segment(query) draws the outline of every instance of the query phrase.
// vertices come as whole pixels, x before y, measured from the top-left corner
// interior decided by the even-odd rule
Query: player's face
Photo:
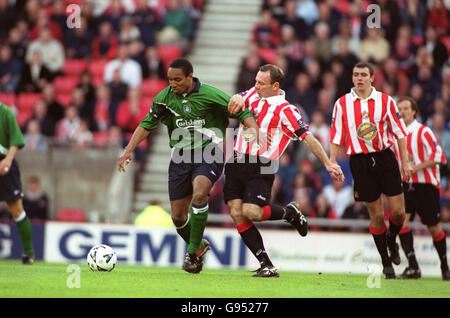
[[[370,76],[370,72],[368,68],[367,67],[361,68],[356,68],[356,66],[353,70],[352,76],[352,80],[355,87],[358,91],[363,91],[368,90],[371,86],[374,79],[373,76]]]
[[[405,122],[407,124],[411,123],[414,119],[414,116],[415,112],[412,108],[410,102],[406,100],[403,100],[397,104],[401,116]]]
[[[169,68],[167,77],[168,77],[169,84],[171,87],[173,92],[178,95],[181,95],[185,93],[188,93],[191,87],[192,83],[193,75],[192,73],[187,76],[184,73],[182,69],[176,68]]]
[[[276,82],[272,84],[270,76],[270,72],[263,72],[259,71],[257,74],[255,81],[255,88],[258,94],[261,98],[265,98],[276,95],[277,93],[278,83]]]

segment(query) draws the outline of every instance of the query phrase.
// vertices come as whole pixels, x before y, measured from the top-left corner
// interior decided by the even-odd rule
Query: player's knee
[[[244,218],[243,214],[241,210],[242,209],[230,208],[230,215],[233,220],[235,224],[240,224]]]
[[[243,216],[250,220],[255,221],[259,221],[261,218],[259,211],[259,209],[257,209],[251,206],[248,206],[244,204],[242,210]]]
[[[197,205],[200,205],[206,203],[208,200],[208,193],[206,193],[202,191],[198,191],[193,193],[192,202]]]

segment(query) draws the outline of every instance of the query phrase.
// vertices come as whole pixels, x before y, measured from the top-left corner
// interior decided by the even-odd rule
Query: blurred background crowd
[[[72,147],[77,149],[116,147],[126,144],[138,123],[147,113],[153,97],[167,85],[166,72],[169,62],[178,56],[188,56],[206,0],[0,0],[0,101],[13,108],[26,141],[25,151],[48,151],[49,147]],[[360,60],[371,62],[375,67],[375,88],[396,98],[407,95],[417,100],[420,108],[420,121],[430,126],[438,137],[448,159],[450,159],[450,1],[440,0],[356,1],[342,0],[263,0],[259,21],[254,26],[236,83],[236,92],[242,92],[253,86],[258,67],[266,63],[275,63],[284,69],[286,77],[282,87],[288,100],[297,107],[327,151],[332,109],[336,99],[352,88],[351,75],[353,65]],[[332,181],[315,158],[298,143],[292,143],[281,159],[273,190],[273,201],[283,205],[294,199],[299,202],[303,212],[310,217],[368,219],[367,208],[353,200],[352,181],[346,154],[341,150],[338,160],[345,173],[346,181],[342,183]],[[441,184],[442,222],[450,222],[450,194],[449,169],[441,166]],[[229,213],[222,199],[223,179],[212,189],[210,206],[213,213]],[[366,20],[373,11],[367,9],[371,3],[380,7],[379,28],[368,28]],[[138,172],[150,147],[144,142],[135,153]],[[72,19],[66,9],[69,4],[80,4],[81,19]],[[35,186],[40,180],[30,180]],[[68,25],[68,18],[76,27]]]

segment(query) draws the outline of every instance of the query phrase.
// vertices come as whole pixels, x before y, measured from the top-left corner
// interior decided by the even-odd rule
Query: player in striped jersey
[[[404,176],[409,179],[411,172],[411,168],[407,160],[407,152],[405,138],[407,134],[404,122],[400,120],[398,109],[393,99],[386,94],[376,91],[372,84],[374,80],[373,68],[369,63],[360,62],[354,66],[352,76],[354,86],[351,91],[337,100],[333,110],[333,118],[330,133],[330,159],[335,163],[338,147],[345,144],[347,153],[350,157],[350,166],[354,182],[354,197],[356,201],[362,201],[366,203],[370,217],[370,229],[382,261],[384,275],[387,280],[396,278],[392,263],[400,264],[399,248],[395,240],[404,222],[405,212],[403,192],[399,167],[394,154],[390,148],[394,142],[389,133],[389,129],[398,141]],[[392,212],[390,217],[388,234],[384,221],[384,210],[381,197],[382,192],[386,195]]]
[[[229,111],[233,114],[236,110],[249,109],[257,119],[258,128],[261,133],[269,136],[269,142],[260,146],[256,141],[256,136],[241,125],[234,146],[234,157],[225,165],[225,174],[224,199],[230,209],[230,213],[238,231],[244,242],[258,260],[261,266],[254,277],[279,277],[278,271],[273,265],[264,248],[263,240],[258,229],[254,226],[253,221],[277,220],[284,219],[295,227],[301,236],[306,236],[308,228],[306,219],[302,214],[296,202],[292,202],[285,207],[270,204],[271,190],[274,179],[275,170],[272,163],[280,157],[291,140],[302,140],[308,148],[324,165],[333,178],[343,181],[344,177],[339,165],[332,163],[316,138],[310,133],[297,108],[285,100],[284,91],[280,90],[284,77],[284,73],[280,68],[274,65],[269,64],[261,67],[257,74],[255,86],[242,94],[233,96],[229,104]]]
[[[417,211],[423,224],[427,226],[433,239],[433,243],[440,259],[442,276],[443,280],[450,280],[450,273],[447,260],[446,249],[446,235],[440,225],[440,204],[439,191],[440,181],[439,164],[446,164],[446,159],[442,148],[437,138],[430,128],[420,123],[416,120],[419,110],[418,106],[415,100],[409,97],[403,97],[398,100],[398,107],[401,115],[407,127],[408,132],[407,141],[407,147],[412,167],[412,175],[409,183],[403,182],[405,196],[406,218],[399,236],[402,247],[408,260],[408,266],[400,277],[405,278],[420,278],[421,274],[413,246],[413,235],[407,223],[413,218]],[[398,147],[396,147],[396,155],[398,155]]]

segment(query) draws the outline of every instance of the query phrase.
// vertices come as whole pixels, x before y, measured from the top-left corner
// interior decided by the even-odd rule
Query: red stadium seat
[[[0,93],[0,102],[5,104],[9,106],[17,105],[16,104],[16,95],[13,93]]]
[[[94,141],[96,146],[96,147],[101,148],[105,147],[109,140],[109,133],[107,132],[95,131],[97,132],[93,132]]]
[[[157,47],[157,51],[160,58],[163,62],[167,69],[170,64],[173,60],[182,56],[182,52],[180,47],[176,45],[170,44],[159,44]]]
[[[73,76],[78,77],[83,71],[87,69],[88,65],[87,61],[83,59],[67,59],[64,64],[63,69],[64,74],[67,76]]]
[[[69,105],[72,100],[72,94],[70,93],[57,93],[55,97],[56,101],[57,101],[62,105],[60,106],[66,107]]]
[[[95,59],[90,62],[88,67],[89,69],[89,70],[93,76],[99,76],[99,75],[103,76],[104,70],[108,62],[107,60],[101,59]]]
[[[166,81],[161,79],[146,79],[142,81],[141,88],[141,92],[143,97],[153,97],[155,96],[168,85]]]
[[[449,54],[450,54],[450,36],[442,36],[441,38],[440,36],[440,41],[445,45]]]
[[[276,56],[277,54],[275,49],[267,48],[261,48],[257,50],[260,57],[267,61],[267,63],[274,64],[275,64],[276,60]]]
[[[19,127],[21,127],[23,128],[28,120],[33,116],[33,110],[29,110],[25,109],[24,110],[20,110],[16,117]]]
[[[38,93],[20,93],[17,97],[17,105],[16,105],[19,110],[19,112],[24,111],[28,111],[27,110],[32,112],[37,101],[41,99],[42,98],[42,94]]]
[[[53,83],[56,94],[63,93],[71,93],[78,84],[79,81],[78,77],[66,76],[59,76],[54,79]]]
[[[76,209],[64,208],[57,211],[56,218],[57,221],[66,222],[86,222],[86,218],[85,211],[81,209]]]

